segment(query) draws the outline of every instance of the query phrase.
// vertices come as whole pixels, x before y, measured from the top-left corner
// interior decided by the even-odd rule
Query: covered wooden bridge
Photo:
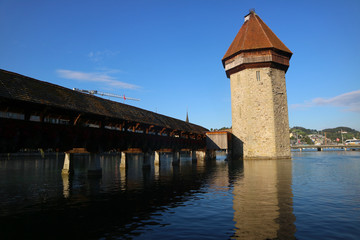
[[[135,107],[80,92],[4,70],[0,70],[0,152],[14,152],[24,149],[34,149],[39,148],[65,152],[70,152],[74,149],[84,149],[88,152],[96,153],[110,151],[141,151],[145,153],[152,151],[179,151],[183,149],[196,150],[205,149],[206,145],[205,136],[206,129],[200,126]]]

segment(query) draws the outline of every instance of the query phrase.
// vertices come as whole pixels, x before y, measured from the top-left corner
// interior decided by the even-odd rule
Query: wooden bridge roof
[[[6,101],[39,105],[45,106],[52,108],[60,109],[63,111],[75,112],[79,114],[89,114],[104,118],[115,119],[129,121],[156,127],[177,130],[191,133],[204,134],[207,129],[197,125],[156,113],[139,108],[124,104],[108,100],[95,96],[75,91],[61,86],[38,80],[15,73],[0,69],[0,100],[1,106]]]

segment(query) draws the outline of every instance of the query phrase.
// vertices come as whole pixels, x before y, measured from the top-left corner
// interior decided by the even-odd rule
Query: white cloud
[[[56,70],[56,71],[59,76],[63,78],[76,80],[83,81],[95,82],[104,84],[109,87],[115,87],[125,89],[136,89],[140,88],[139,86],[119,81],[115,78],[111,76],[110,76],[108,72],[89,72],[91,73],[76,71],[61,69]]]
[[[359,112],[360,114],[360,90],[350,92],[346,93],[330,98],[326,99],[327,98],[316,98],[306,102],[302,104],[292,104],[290,107],[294,109],[299,108],[305,108],[317,106],[329,106],[342,107],[346,109],[344,110],[355,112]]]
[[[119,51],[116,51],[105,50],[101,51],[93,51],[89,52],[87,56],[88,56],[90,60],[97,63],[98,62],[102,62],[105,58],[118,55],[119,53]]]

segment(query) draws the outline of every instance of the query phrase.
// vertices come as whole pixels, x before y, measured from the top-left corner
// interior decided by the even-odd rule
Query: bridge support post
[[[152,154],[149,152],[144,152],[143,167],[144,168],[151,168],[151,158]]]
[[[191,157],[192,161],[197,161],[197,155],[195,150],[192,150],[191,153]]]
[[[196,151],[197,160],[198,159],[204,159],[205,157],[205,152],[203,151]]]
[[[180,152],[178,151],[174,151],[173,154],[173,158],[172,165],[180,165]]]
[[[205,164],[205,152],[203,151],[196,151],[197,159],[197,167],[203,167]]]
[[[121,152],[120,164],[120,168],[126,168],[126,153],[125,152]]]
[[[88,175],[91,176],[101,176],[102,174],[102,170],[100,164],[100,155],[95,153],[90,153],[89,158],[89,162]]]
[[[206,152],[206,156],[204,156],[208,159],[212,160],[216,159],[216,151],[214,150],[207,150]]]
[[[230,149],[226,149],[226,160],[227,160],[231,159],[232,153]]]
[[[155,151],[155,155],[154,164],[155,166],[159,166],[160,164],[160,156],[159,151]]]
[[[158,180],[160,175],[160,155],[159,151],[155,151],[154,166],[154,171],[155,179]]]
[[[70,153],[65,152],[64,164],[63,167],[62,171],[62,175],[69,175],[74,173],[73,166],[73,155],[74,154]]]

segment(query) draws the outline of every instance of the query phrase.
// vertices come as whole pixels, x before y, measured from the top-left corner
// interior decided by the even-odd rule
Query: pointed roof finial
[[[187,108],[186,118],[186,122],[189,123],[188,110]]]
[[[249,8],[249,12],[244,18],[244,22],[248,21],[250,19],[250,15],[253,15],[251,14],[256,15],[255,10],[255,8],[251,8],[250,10]]]

